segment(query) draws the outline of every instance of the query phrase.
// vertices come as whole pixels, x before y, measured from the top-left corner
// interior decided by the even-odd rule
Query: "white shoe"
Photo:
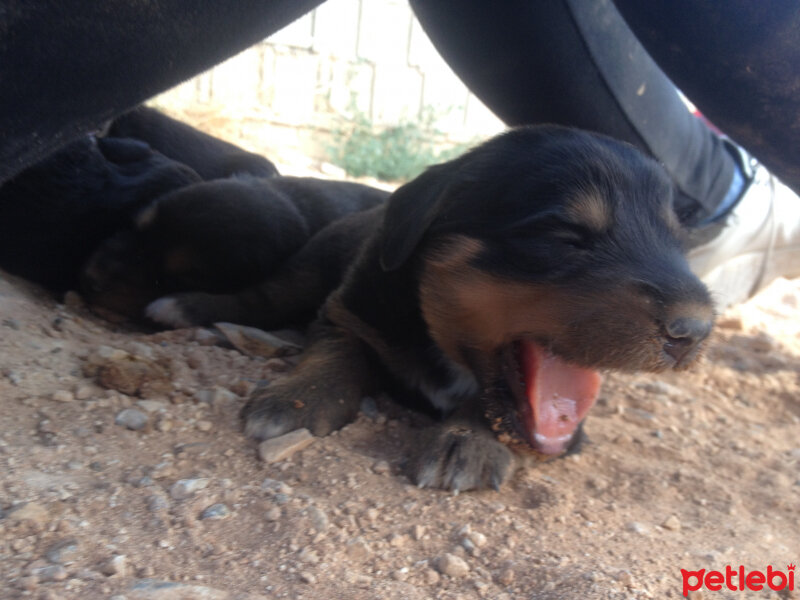
[[[705,244],[692,249],[688,255],[690,266],[709,288],[720,312],[732,305],[745,301],[778,277],[794,278],[800,276],[800,197],[782,183],[757,162],[751,160],[752,178],[743,195],[725,219],[725,224],[717,236]]]

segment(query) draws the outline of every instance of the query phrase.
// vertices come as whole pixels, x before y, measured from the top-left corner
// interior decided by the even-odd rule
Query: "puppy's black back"
[[[205,180],[209,180],[228,177],[237,174],[248,174],[261,177],[270,177],[278,175],[278,170],[271,162],[262,156],[244,150],[234,145],[209,135],[170,117],[152,108],[141,106],[113,120],[106,134],[111,137],[134,138],[143,141],[166,156],[190,166]]]

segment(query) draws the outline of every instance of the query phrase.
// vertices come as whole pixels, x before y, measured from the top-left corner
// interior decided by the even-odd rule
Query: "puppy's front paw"
[[[324,436],[354,420],[358,413],[359,401],[358,397],[347,399],[332,394],[325,386],[307,385],[299,378],[290,377],[271,386],[259,394],[250,399],[241,412],[244,423],[244,431],[247,436],[259,440],[269,439],[299,428],[306,428],[317,436]]]
[[[205,325],[220,319],[215,319],[215,295],[203,293],[184,293],[160,298],[150,303],[145,310],[146,317],[156,323],[173,328],[180,328]]]
[[[506,446],[496,440],[491,432],[478,427],[474,428],[468,425],[446,424],[430,430],[430,438],[421,441],[420,449],[411,461],[411,477],[419,487],[428,487],[446,489],[455,492],[492,487],[497,490],[511,473],[514,460],[512,453]]]

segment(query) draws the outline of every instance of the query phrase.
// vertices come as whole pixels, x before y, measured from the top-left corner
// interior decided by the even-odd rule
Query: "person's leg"
[[[686,0],[615,0],[618,8],[643,45],[667,74],[714,124],[754,155],[795,192],[800,194],[800,128],[797,123],[800,112],[800,81],[797,74],[800,61],[800,11],[795,0],[700,2]]]
[[[102,2],[58,0],[37,0],[32,2],[14,2],[0,11],[0,183],[48,154],[87,133],[101,128],[104,123],[160,92],[205,70],[266,37],[318,5],[323,0],[237,0],[233,2],[162,0],[155,2]]]
[[[438,50],[473,92],[509,125],[550,122],[596,131],[634,144],[664,164],[677,186],[676,210],[684,223],[693,225],[712,216],[728,192],[736,163],[719,139],[703,123],[690,114],[674,86],[643,49],[611,3],[562,0],[539,2],[518,0],[490,3],[480,0],[411,0],[412,7]]]

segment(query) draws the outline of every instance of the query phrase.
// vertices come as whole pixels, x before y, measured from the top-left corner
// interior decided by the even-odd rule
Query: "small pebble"
[[[203,328],[200,328],[195,331],[194,338],[200,346],[213,346],[218,344],[223,339],[221,335],[211,330]]]
[[[275,494],[276,493],[291,494],[293,491],[289,485],[282,481],[269,478],[263,480],[261,485],[261,489],[266,492]]]
[[[214,407],[220,406],[222,403],[235,400],[238,396],[227,389],[217,386],[212,389],[198,390],[193,396],[193,400],[196,402]]]
[[[8,510],[5,517],[12,522],[31,521],[40,527],[42,527],[49,521],[50,517],[49,511],[44,505],[33,502],[30,502],[15,506]]]
[[[166,496],[160,493],[149,496],[146,500],[147,506],[149,511],[155,513],[162,512],[168,510],[169,506],[169,501]]]
[[[27,592],[31,592],[37,589],[39,582],[39,577],[35,575],[31,575],[29,576],[23,577],[18,580],[17,587],[22,590]]]
[[[74,539],[66,539],[58,542],[49,547],[45,553],[45,557],[50,563],[57,564],[69,564],[75,561],[78,556],[78,542]]]
[[[466,576],[469,571],[469,567],[465,561],[461,558],[452,554],[447,553],[437,558],[435,562],[437,570],[441,573],[456,578]]]
[[[434,570],[430,568],[426,568],[423,573],[423,579],[426,585],[435,585],[439,583],[440,577],[439,573]]]
[[[395,533],[392,533],[388,539],[389,545],[393,547],[398,547],[398,548],[406,546],[409,539],[407,535]]]
[[[303,428],[288,433],[281,436],[264,441],[260,443],[258,449],[260,458],[265,462],[270,463],[282,461],[311,444],[314,438],[308,429]]]
[[[128,567],[126,555],[116,555],[103,565],[100,570],[105,576],[112,576],[116,575],[124,578],[128,572]]]
[[[169,492],[171,497],[176,500],[181,500],[192,496],[195,492],[206,488],[209,482],[208,478],[196,478],[194,479],[184,479],[176,481],[170,488]]]
[[[671,531],[679,531],[681,528],[681,523],[677,516],[671,515],[662,523],[662,527]]]
[[[308,572],[302,572],[299,574],[301,581],[302,581],[307,584],[308,584],[312,585],[316,583],[316,578],[312,573]]]
[[[78,387],[75,393],[75,397],[79,400],[86,400],[92,397],[96,393],[93,387],[87,385],[83,385]]]
[[[385,474],[389,473],[391,469],[389,463],[384,460],[380,460],[373,464],[372,469],[374,473],[379,474]]]
[[[502,585],[507,586],[514,582],[515,574],[514,570],[510,568],[506,568],[501,571],[496,580]]]
[[[370,555],[370,548],[361,538],[357,538],[346,543],[345,552],[346,556],[351,560],[361,561],[367,559]]]
[[[226,504],[218,503],[208,507],[202,511],[199,517],[200,520],[218,520],[226,518],[231,514],[230,510]]]
[[[630,572],[626,571],[622,571],[617,577],[617,581],[626,587],[631,588],[635,587],[634,580]]]
[[[638,522],[628,522],[625,526],[628,531],[642,535],[647,535],[649,532],[649,527],[645,524]]]
[[[115,419],[115,423],[120,426],[125,427],[130,430],[138,431],[144,429],[148,423],[148,416],[142,411],[132,408],[127,408],[118,413]]]
[[[203,432],[207,432],[211,431],[213,427],[213,423],[207,420],[201,420],[196,423],[196,427],[199,431]]]
[[[146,400],[140,400],[136,402],[136,405],[144,411],[148,413],[152,413],[161,411],[166,410],[168,406],[166,402],[155,400]]]
[[[298,557],[302,562],[310,564],[315,564],[319,563],[320,559],[318,554],[313,550],[308,547],[304,547],[298,554]]]
[[[36,569],[34,575],[36,575],[40,582],[56,582],[65,580],[68,576],[66,569],[61,565],[50,565]]]
[[[308,513],[313,527],[319,533],[325,532],[328,528],[329,524],[329,520],[325,512],[315,506],[313,506],[308,509]]]
[[[72,392],[65,390],[58,390],[53,394],[52,399],[59,402],[70,402],[74,400],[76,396]]]
[[[270,508],[265,512],[264,517],[267,521],[273,522],[279,520],[281,517],[282,513],[280,508],[276,506]]]

